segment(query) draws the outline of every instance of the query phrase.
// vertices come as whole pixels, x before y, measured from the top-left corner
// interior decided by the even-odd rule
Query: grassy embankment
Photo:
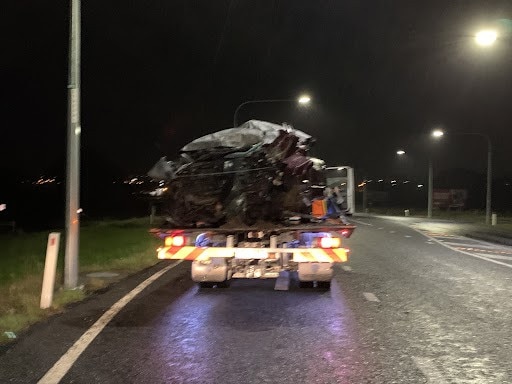
[[[87,294],[88,289],[64,290],[62,285],[64,250],[64,234],[62,230],[55,293],[52,307],[46,310],[40,310],[39,304],[47,240],[48,232],[13,235],[0,235],[0,343],[7,341],[8,337],[4,332],[12,332],[16,333],[37,321],[62,310],[65,305],[71,302],[83,299]],[[82,225],[80,241],[80,278],[82,282],[86,273],[97,271],[111,271],[126,275],[157,263],[155,250],[161,243],[148,233],[149,226],[148,219],[133,219],[131,220],[89,223]],[[102,280],[89,280],[89,290],[101,288]]]

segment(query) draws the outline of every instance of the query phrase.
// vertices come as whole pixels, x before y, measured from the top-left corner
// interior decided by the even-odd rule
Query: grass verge
[[[104,287],[106,281],[99,279],[86,280],[86,273],[109,270],[124,276],[153,265],[157,262],[155,249],[160,245],[160,241],[148,233],[149,225],[147,219],[132,219],[128,220],[86,223],[81,227],[80,242],[80,281],[86,284],[86,290],[64,290],[62,285],[64,250],[64,241],[62,232],[57,271],[56,288],[52,307],[45,310],[39,309],[39,304],[48,232],[14,235],[0,235],[0,344],[9,341],[11,337],[32,324],[62,310],[66,304],[83,299],[90,291]]]

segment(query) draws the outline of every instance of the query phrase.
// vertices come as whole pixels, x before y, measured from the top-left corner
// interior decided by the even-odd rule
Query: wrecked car
[[[281,125],[255,120],[251,120],[236,128],[225,129],[196,139],[184,146],[180,151],[180,156],[175,160],[169,161],[163,156],[148,173],[152,179],[165,181],[166,191],[163,199],[168,223],[180,227],[210,226],[217,227],[231,222],[252,225],[258,221],[279,222],[291,215],[310,213],[312,200],[318,196],[322,196],[325,185],[324,161],[309,156],[309,152],[314,140],[311,136],[288,125]]]

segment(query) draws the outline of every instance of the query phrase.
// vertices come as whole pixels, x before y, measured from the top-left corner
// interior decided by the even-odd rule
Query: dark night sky
[[[404,164],[397,164],[395,150],[405,146],[410,156],[409,171],[424,175],[428,145],[425,135],[436,123],[453,132],[483,132],[491,136],[495,147],[495,174],[511,175],[512,112],[512,30],[507,30],[512,14],[512,1],[434,0],[255,1],[87,0],[82,3],[82,148],[83,170],[108,178],[145,172],[161,156],[175,157],[178,149],[197,136],[230,127],[237,104],[250,99],[292,98],[304,91],[313,97],[313,105],[307,110],[298,109],[291,103],[246,106],[240,113],[240,121],[255,118],[279,123],[284,121],[317,137],[316,155],[333,165],[350,163],[363,173],[385,176]],[[1,64],[1,165],[11,173],[30,176],[40,173],[64,173],[67,98],[68,1],[11,0],[2,2],[0,13]],[[485,172],[485,142],[477,137],[455,136],[435,145],[437,169],[460,167]],[[481,27],[497,24],[505,34],[510,33],[489,50],[476,47],[470,35]]]

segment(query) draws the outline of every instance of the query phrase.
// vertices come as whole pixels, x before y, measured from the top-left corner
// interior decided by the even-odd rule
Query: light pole
[[[432,157],[433,156],[429,155],[428,164],[428,185],[427,189],[428,193],[427,204],[427,217],[432,219],[433,205],[433,164]],[[434,130],[431,135],[436,138],[442,137],[444,133],[440,130]],[[396,155],[402,156],[407,153],[401,149],[396,151]]]
[[[429,156],[428,163],[428,191],[427,212],[427,216],[428,218],[432,218],[433,203],[433,167],[432,160],[431,156]],[[401,149],[396,151],[396,155],[403,156],[407,153],[403,150]]]
[[[307,105],[311,102],[311,98],[307,95],[302,95],[297,99],[272,99],[252,100],[246,101],[240,104],[235,110],[233,118],[233,127],[237,127],[238,125],[237,119],[239,110],[244,106],[248,104],[259,103],[269,103],[292,102],[296,102],[302,105]]]
[[[71,289],[78,287],[79,227],[80,229],[79,212],[80,164],[80,136],[81,132],[80,119],[80,26],[81,19],[80,10],[80,0],[71,0],[71,13],[69,47],[70,45],[69,58],[68,97],[68,116],[67,149],[66,194],[66,237],[64,283],[66,288]]]
[[[487,135],[482,133],[464,132],[455,132],[451,135],[467,135],[483,137],[487,143],[487,164],[486,187],[486,211],[485,222],[487,225],[491,224],[492,197],[492,143],[490,137]]]

